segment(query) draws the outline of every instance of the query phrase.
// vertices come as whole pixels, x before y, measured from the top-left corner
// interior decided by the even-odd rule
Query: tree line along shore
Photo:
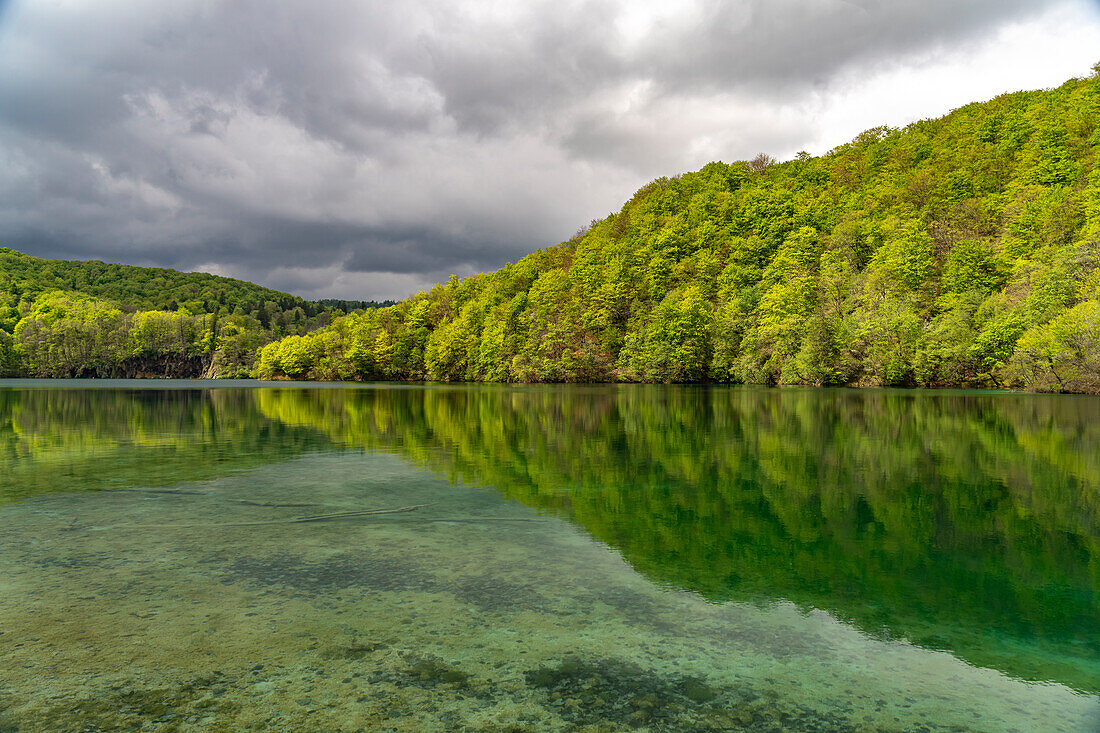
[[[449,281],[395,304],[336,301],[313,303],[247,283],[192,273],[171,288],[173,271],[131,267],[130,280],[161,280],[162,287],[94,290],[100,279],[56,276],[50,281],[12,274],[12,263],[51,262],[0,249],[0,369],[8,376],[252,376],[267,379],[535,382],[692,382],[876,386],[1019,388],[1040,391],[1100,393],[1100,63],[1090,78],[1070,80],[1057,89],[1007,94],[898,129],[877,127],[819,157],[802,154],[782,163],[764,155],[648,183],[616,212],[594,221],[570,239],[491,272]],[[85,268],[121,268],[101,263],[70,263]]]

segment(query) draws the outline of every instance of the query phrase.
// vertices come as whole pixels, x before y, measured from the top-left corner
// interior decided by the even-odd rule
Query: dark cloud
[[[1071,0],[700,0],[680,3],[634,0],[537,0],[521,3],[331,0],[142,3],[120,0],[58,4],[0,0],[0,243],[40,255],[212,269],[315,295],[394,297],[444,274],[489,269],[568,236],[581,223],[614,209],[647,179],[696,167],[710,158],[745,158],[761,150],[799,149],[813,136],[813,119],[789,108],[832,94],[839,78],[855,69],[872,70],[970,45],[1010,23],[1026,21],[1052,9],[1092,6]],[[377,292],[336,292],[354,286],[376,288]]]
[[[961,43],[999,23],[1039,12],[1057,3],[1043,0],[944,0],[902,1],[800,0],[724,2],[716,0],[701,5],[691,25],[680,25],[659,37],[655,45],[647,49],[650,76],[659,79],[670,94],[685,89],[727,89],[732,85],[745,85],[759,92],[788,95],[795,89],[824,84],[835,71],[853,63],[870,64],[918,50]]]
[[[403,230],[379,230],[366,233],[352,242],[352,255],[343,263],[346,269],[353,272],[382,272],[412,274],[428,272],[444,272],[453,267],[466,270],[483,271],[498,267],[517,252],[515,243],[492,232],[439,231],[429,227],[417,227]]]

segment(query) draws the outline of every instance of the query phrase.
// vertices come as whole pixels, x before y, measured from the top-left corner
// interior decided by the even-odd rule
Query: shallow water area
[[[880,588],[903,583],[865,577],[855,604],[842,588],[843,571],[804,587],[784,582],[746,546],[733,578],[730,555],[702,517],[719,512],[729,534],[745,540],[748,522],[712,500],[717,484],[704,475],[676,474],[677,460],[713,452],[685,427],[673,433],[688,444],[627,461],[637,483],[628,493],[654,525],[642,528],[569,441],[585,434],[592,453],[626,450],[640,421],[670,422],[654,405],[684,399],[691,417],[700,397],[678,391],[621,394],[538,390],[235,389],[149,394],[127,388],[72,396],[17,390],[6,395],[12,417],[5,445],[8,476],[43,475],[59,487],[1,484],[13,498],[0,506],[0,731],[190,730],[593,730],[922,730],[971,731],[1094,730],[1100,722],[1100,698],[1087,686],[1097,658],[1076,631],[1048,620],[1040,643],[1005,621],[989,632],[948,621],[920,640],[928,618],[901,616]],[[1030,556],[1029,573],[1070,601],[1041,615],[1079,621],[1095,608],[1093,592],[1054,556]],[[797,552],[778,561],[811,564],[815,537],[795,537],[793,519],[781,535]],[[119,464],[124,480],[87,487],[96,464],[103,475]],[[753,574],[774,575],[777,593],[763,598],[752,583]],[[947,600],[977,615],[994,606],[958,596]],[[544,426],[495,440],[516,426],[521,413]],[[143,479],[134,454],[152,459]],[[863,607],[877,607],[877,631]],[[677,519],[668,501],[694,516]],[[771,534],[756,532],[757,548]]]

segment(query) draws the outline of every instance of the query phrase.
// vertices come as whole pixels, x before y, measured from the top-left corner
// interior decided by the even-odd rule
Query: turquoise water
[[[433,730],[1100,731],[1100,399],[982,393],[633,386],[542,387],[377,385],[265,385],[199,382],[4,382],[0,392],[0,731]]]

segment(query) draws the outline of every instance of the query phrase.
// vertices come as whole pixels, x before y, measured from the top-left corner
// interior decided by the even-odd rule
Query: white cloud
[[[813,95],[798,111],[813,124],[813,133],[798,149],[797,144],[778,152],[788,157],[801,148],[817,155],[849,140],[862,131],[883,124],[898,127],[917,120],[937,117],[972,102],[982,101],[1006,92],[1055,87],[1072,77],[1089,75],[1092,65],[1100,60],[1100,11],[1085,3],[1066,3],[1028,20],[1010,23],[962,47],[939,47],[888,61],[873,71],[860,67],[846,68],[823,94]]]
[[[383,272],[347,272],[337,265],[323,268],[277,268],[268,273],[267,280],[275,287],[294,285],[298,294],[307,299],[336,298],[352,300],[401,300],[416,292],[429,288],[442,278],[410,274]],[[371,293],[370,297],[365,297],[363,293]],[[459,275],[473,274],[464,271]]]

